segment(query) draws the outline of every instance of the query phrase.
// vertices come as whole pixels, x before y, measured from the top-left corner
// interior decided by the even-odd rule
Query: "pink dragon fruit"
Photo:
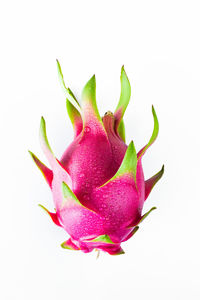
[[[121,93],[119,102],[114,113],[108,111],[103,118],[100,117],[96,103],[96,81],[94,75],[86,84],[82,93],[82,101],[80,105],[69,88],[66,88],[59,62],[57,62],[59,78],[66,95],[66,104],[68,113],[74,129],[74,139],[59,161],[53,153],[47,140],[45,120],[41,117],[40,134],[41,146],[52,169],[47,168],[31,151],[30,153],[36,164],[43,174],[52,191],[55,208],[55,213],[50,212],[41,205],[50,216],[54,223],[63,228],[71,237],[60,245],[64,248],[74,250],[81,250],[86,253],[94,249],[102,250],[112,255],[125,253],[120,244],[131,238],[139,228],[139,223],[156,207],[154,207],[142,216],[143,205],[153,187],[163,174],[164,166],[156,175],[145,181],[141,161],[144,154],[155,140],[158,134],[159,126],[155,111],[152,106],[154,125],[153,133],[148,143],[137,153],[132,141],[128,147],[125,143],[125,130],[123,120],[123,116],[130,99],[131,87],[123,66],[121,70]]]

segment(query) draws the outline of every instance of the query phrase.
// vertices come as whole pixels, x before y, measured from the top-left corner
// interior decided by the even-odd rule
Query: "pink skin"
[[[98,249],[113,255],[124,253],[120,244],[132,237],[139,227],[137,226],[148,214],[142,215],[143,204],[155,184],[162,176],[164,169],[145,182],[141,160],[148,147],[153,143],[158,133],[158,121],[153,106],[152,110],[154,119],[154,130],[149,143],[136,154],[133,143],[127,146],[123,140],[123,134],[120,128],[122,118],[130,97],[129,83],[124,70],[122,66],[121,80],[122,88],[119,104],[114,115],[109,112],[101,119],[96,106],[95,83],[94,75],[84,88],[81,109],[81,113],[68,101],[67,106],[74,128],[74,139],[58,162],[49,145],[46,135],[45,119],[41,119],[40,139],[42,148],[48,160],[52,170],[45,166],[34,154],[30,153],[36,164],[42,172],[52,191],[56,213],[51,213],[46,210],[55,224],[62,227],[71,237],[61,245],[62,247],[74,250],[81,250],[86,253]],[[60,74],[63,81],[62,73]]]
[[[133,228],[126,228],[131,224],[137,224],[141,218],[141,214],[144,202],[144,178],[141,163],[137,165],[137,190],[133,177],[125,174],[120,178],[101,187],[105,183],[114,176],[123,160],[127,147],[120,137],[115,132],[113,115],[103,117],[103,121],[106,132],[100,130],[98,135],[93,133],[92,129],[88,125],[75,139],[65,152],[60,161],[59,168],[61,166],[67,171],[66,178],[69,174],[72,184],[65,179],[76,196],[84,207],[80,206],[72,206],[62,209],[60,208],[62,201],[61,184],[64,179],[62,172],[54,171],[54,175],[52,183],[52,189],[54,201],[58,217],[62,226],[68,233],[76,243],[77,247],[85,252],[90,252],[95,248],[103,250],[109,253],[116,254],[121,251],[120,243],[130,234]],[[92,239],[105,234],[110,236],[114,244],[98,243],[87,242],[87,240]]]
[[[135,227],[141,219],[142,210],[145,199],[145,184],[141,161],[141,157],[137,161],[136,184],[133,177],[128,173],[107,183],[116,173],[122,162],[127,149],[127,146],[120,137],[117,132],[115,118],[113,114],[104,115],[103,122],[105,130],[95,128],[95,133],[89,122],[74,140],[65,152],[59,162],[43,141],[42,147],[48,159],[53,171],[53,180],[51,170],[46,167],[38,160],[37,164],[43,172],[52,190],[56,213],[49,213],[55,224],[64,228],[71,237],[65,244],[65,247],[69,247],[74,250],[81,250],[84,252],[91,252],[94,248],[102,250],[111,254],[118,254],[123,253],[120,243],[130,238]],[[61,187],[63,181],[68,185],[83,206],[77,204],[72,202],[68,205],[63,207],[63,195]],[[101,241],[95,242],[89,241],[103,235],[108,235],[113,243],[106,243]],[[148,193],[150,189],[150,184],[148,184]]]

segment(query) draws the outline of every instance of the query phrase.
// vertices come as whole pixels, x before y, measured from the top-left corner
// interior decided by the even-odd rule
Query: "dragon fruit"
[[[153,105],[152,109],[154,124],[153,133],[148,143],[137,153],[135,149],[133,141],[127,146],[125,142],[125,130],[123,117],[131,96],[131,87],[123,66],[121,70],[121,93],[119,101],[114,113],[107,111],[102,119],[99,114],[96,102],[96,81],[94,76],[88,81],[83,90],[81,106],[70,89],[66,88],[59,62],[57,61],[58,72],[60,81],[65,93],[67,110],[74,129],[74,139],[62,156],[60,160],[56,158],[49,144],[46,133],[46,126],[44,118],[41,118],[40,131],[40,138],[41,146],[51,168],[46,167],[31,151],[30,153],[34,161],[44,176],[52,192],[56,212],[49,212],[45,207],[41,205],[55,224],[63,228],[70,235],[69,239],[61,244],[64,249],[81,250],[86,253],[90,252],[94,249],[103,251],[115,256],[124,253],[121,244],[133,236],[139,228],[139,224],[157,207],[154,207],[142,216],[143,206],[153,187],[162,176],[164,171],[164,166],[156,175],[145,181],[142,166],[142,157],[155,140],[158,134],[159,126],[157,117]]]

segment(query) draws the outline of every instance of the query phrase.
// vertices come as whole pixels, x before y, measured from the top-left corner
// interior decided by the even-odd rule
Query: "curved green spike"
[[[158,209],[156,207],[152,207],[148,212],[144,214],[140,220],[137,225],[141,223],[153,210]]]
[[[61,245],[62,248],[70,250],[80,250],[71,240],[71,238],[70,238],[66,241],[64,241]]]
[[[46,129],[46,124],[44,119],[42,116],[40,126],[40,141],[42,149],[48,160],[53,170],[53,173],[57,173],[61,174],[59,176],[62,174],[64,177],[64,178],[68,177],[70,181],[71,180],[69,175],[66,170],[62,167],[61,163],[57,160],[50,146],[47,138]]]
[[[91,120],[91,124],[93,124],[95,119],[97,120],[96,125],[99,124],[104,129],[103,125],[102,120],[99,113],[96,102],[96,82],[95,75],[93,75],[89,81],[86,84],[83,89],[82,94],[82,103],[83,119],[84,125],[89,124]]]
[[[152,104],[152,111],[154,122],[154,127],[152,135],[147,145],[139,152],[138,159],[141,158],[146,151],[153,143],[156,139],[158,135],[159,129],[159,125],[157,116],[154,108]]]
[[[59,221],[56,213],[53,213],[49,212],[49,210],[42,205],[40,204],[37,205],[42,208],[51,218],[52,220],[56,225],[61,227],[60,221]]]
[[[41,117],[40,128],[40,132],[39,136],[40,138],[40,142],[42,149],[48,160],[52,168],[54,169],[54,167],[58,165],[58,163],[50,146],[47,138],[46,129],[46,125],[45,121],[43,117]]]
[[[40,139],[42,146],[44,146],[46,151],[48,150],[53,156],[53,152],[49,144],[46,132],[46,125],[45,121],[43,117],[41,117],[40,128]]]
[[[164,165],[163,165],[161,170],[156,174],[147,180],[145,182],[145,201],[149,195],[151,191],[155,185],[160,179],[162,176],[164,172]]]
[[[49,184],[50,188],[52,186],[53,174],[53,172],[44,164],[37,158],[35,154],[30,151],[28,151],[32,158],[35,163],[40,170],[48,184]]]
[[[135,183],[136,181],[137,162],[137,154],[134,145],[133,141],[132,140],[127,149],[123,160],[116,174],[109,180],[106,183],[99,187],[100,188],[104,186],[110,182],[128,173],[133,175],[134,177]]]
[[[121,71],[120,82],[121,80],[121,92],[119,101],[115,111],[115,116],[117,120],[117,125],[118,127],[122,119],[126,109],[130,100],[131,92],[131,88],[129,80],[126,73],[124,69],[124,66],[122,66]]]
[[[134,177],[135,178],[136,178],[137,160],[137,155],[133,141],[132,140],[128,147],[125,154],[124,158],[117,172],[113,177],[112,179],[119,177],[125,174],[126,173],[133,173]]]
[[[77,100],[74,95],[70,89],[71,88],[67,88],[64,81],[63,75],[60,64],[58,60],[56,60],[57,62],[57,66],[59,78],[60,83],[65,93],[67,99],[66,100],[66,105],[68,114],[70,119],[72,123],[75,134],[75,137],[79,134],[82,129],[82,120],[81,113],[80,115],[81,110],[80,106]]]
[[[63,201],[61,207],[61,209],[65,207],[76,206],[82,207],[82,209],[84,209],[88,211],[90,211],[95,214],[97,213],[86,207],[81,203],[73,192],[65,182],[63,180],[62,185],[62,189]]]
[[[122,119],[117,130],[119,135],[124,142],[125,143],[126,142],[125,135],[125,125],[123,119]]]
[[[97,109],[96,100],[96,80],[95,75],[93,75],[86,84],[83,89],[82,94],[82,104],[89,103],[93,108],[96,112],[98,114],[99,114]],[[100,119],[100,116],[99,117]]]
[[[87,242],[92,242],[97,243],[98,242],[103,243],[114,244],[108,235],[102,235],[92,240],[87,240]]]
[[[119,251],[116,253],[111,255],[118,255],[125,254],[125,251],[120,247]]]
[[[62,190],[63,200],[62,205],[63,207],[66,206],[70,205],[68,206],[75,205],[82,206],[82,205],[75,195],[69,187],[65,182],[62,182]]]
[[[82,128],[82,118],[78,111],[76,109],[67,98],[66,101],[66,105],[67,111],[73,127],[75,135],[75,137],[81,132]]]
[[[139,230],[139,226],[136,226],[131,233],[131,237]]]
[[[60,245],[63,249],[74,250],[72,247],[66,244],[66,241],[62,242],[64,243],[60,243],[62,244]]]
[[[76,114],[78,114],[78,111],[80,116],[81,112],[81,109],[79,104],[77,100],[70,89],[66,87],[64,80],[63,74],[61,68],[60,64],[58,60],[56,60],[57,64],[57,68],[58,72],[59,80],[62,88],[68,101],[73,105],[76,110]]]

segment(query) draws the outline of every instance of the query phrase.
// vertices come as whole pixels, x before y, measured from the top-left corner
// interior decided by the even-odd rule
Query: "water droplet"
[[[89,133],[91,131],[90,127],[86,126],[85,127],[84,131],[87,133]]]
[[[85,176],[84,172],[83,174],[82,172],[80,175],[81,178]]]

